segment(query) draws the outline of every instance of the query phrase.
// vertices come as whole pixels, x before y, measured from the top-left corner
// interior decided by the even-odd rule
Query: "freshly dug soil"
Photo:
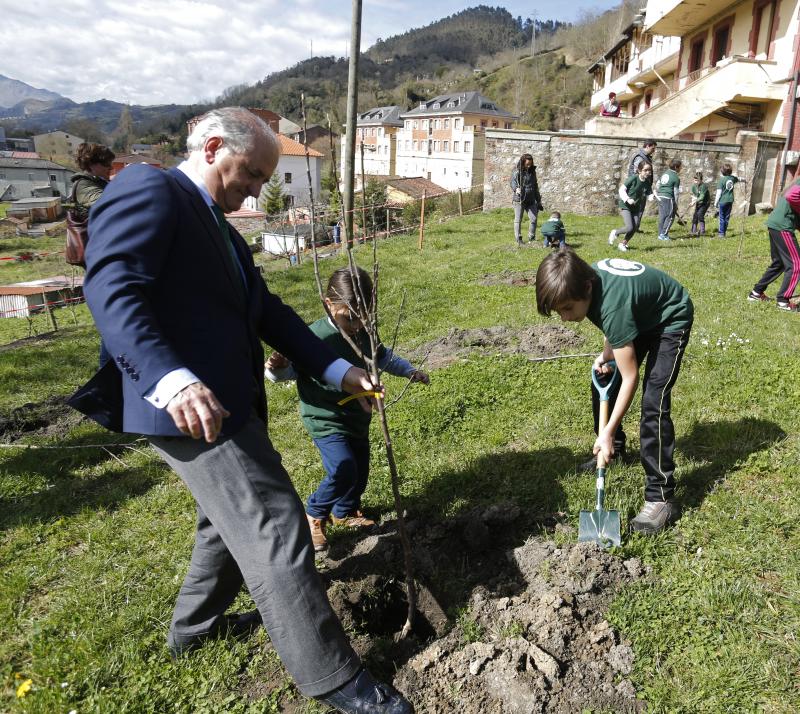
[[[636,558],[624,561],[589,543],[576,543],[575,528],[547,518],[544,523],[564,535],[565,546],[543,538],[519,537],[532,526],[519,507],[507,503],[478,508],[448,521],[417,520],[409,523],[414,550],[415,574],[420,587],[417,621],[412,636],[400,642],[393,641],[406,619],[406,604],[400,545],[393,522],[383,523],[369,536],[334,530],[327,558],[319,562],[333,607],[352,636],[354,646],[377,676],[392,683],[410,699],[419,714],[465,714],[551,712],[570,714],[586,709],[619,712],[644,711],[629,678],[635,655],[629,643],[606,621],[604,613],[618,588],[646,575],[646,570]]]
[[[519,287],[527,287],[535,285],[535,279],[536,271],[513,271],[506,269],[499,273],[491,273],[484,275],[478,284],[484,286],[492,286],[507,285]]]
[[[555,355],[580,346],[585,340],[572,330],[559,324],[536,325],[517,330],[501,326],[485,328],[464,329],[452,328],[446,336],[420,346],[411,353],[413,360],[421,361],[427,354],[426,368],[434,369],[443,367],[473,354],[486,355],[504,354],[509,355],[517,354],[532,357],[541,357]]]
[[[28,403],[14,409],[9,414],[0,414],[0,443],[11,443],[22,437],[35,436],[49,436],[62,434],[82,420],[83,416],[65,403],[65,396],[49,398],[37,403]]]

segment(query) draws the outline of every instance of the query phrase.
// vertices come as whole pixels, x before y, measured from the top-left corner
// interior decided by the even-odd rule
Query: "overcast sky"
[[[292,2],[261,0],[0,0],[5,49],[0,54],[0,74],[61,94],[79,102],[105,98],[135,104],[186,103],[214,99],[228,86],[255,83],[271,72],[280,70],[308,57],[312,39],[314,55],[344,56],[350,34],[350,0],[296,0]],[[367,48],[378,38],[386,38],[460,11],[471,4],[446,0],[363,0],[362,48]],[[540,19],[574,20],[582,11],[607,9],[618,4],[617,0],[576,0],[560,4],[538,0],[531,2],[497,2],[515,16],[529,17],[534,10]]]

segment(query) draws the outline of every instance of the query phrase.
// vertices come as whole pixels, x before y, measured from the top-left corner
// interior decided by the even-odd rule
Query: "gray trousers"
[[[620,213],[624,223],[623,227],[616,229],[617,234],[624,233],[623,241],[627,244],[636,232],[638,228],[639,221],[641,220],[641,213],[633,213],[631,209],[620,209]]]
[[[538,208],[532,205],[523,207],[520,202],[513,202],[514,214],[514,234],[517,241],[521,241],[521,223],[523,211],[527,212],[530,222],[528,236],[529,241],[535,240],[536,234],[536,229],[538,217]]]
[[[658,200],[658,206],[659,210],[658,219],[658,230],[659,236],[664,235],[668,235],[673,223],[676,211],[676,205],[673,199],[669,197],[661,196]]]
[[[169,638],[176,645],[212,630],[245,583],[258,608],[273,645],[301,692],[308,696],[320,696],[344,684],[359,671],[361,664],[328,600],[325,588],[315,566],[313,546],[302,502],[269,439],[265,423],[253,414],[239,433],[211,444],[187,437],[150,437],[150,443],[187,485],[197,504],[197,531],[190,566],[176,603]]]

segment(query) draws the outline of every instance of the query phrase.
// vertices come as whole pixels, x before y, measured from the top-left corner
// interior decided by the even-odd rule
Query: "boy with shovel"
[[[640,427],[640,458],[646,477],[644,507],[630,523],[631,530],[647,534],[658,533],[678,518],[679,510],[674,498],[674,429],[670,414],[672,389],[677,378],[693,321],[693,305],[686,288],[658,269],[637,262],[615,258],[589,265],[572,250],[566,249],[547,256],[539,266],[536,277],[537,310],[544,316],[557,312],[562,320],[579,322],[586,317],[604,333],[604,348],[592,366],[598,374],[610,373],[607,363],[614,360],[621,379],[609,394],[610,415],[606,426],[598,432],[599,399],[595,386],[592,391],[596,438],[593,453],[601,452],[606,463],[625,452],[625,435],[621,423],[630,406],[639,380],[639,367],[647,359],[644,373]]]

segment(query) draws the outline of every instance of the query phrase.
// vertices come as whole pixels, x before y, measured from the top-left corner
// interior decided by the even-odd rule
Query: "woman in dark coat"
[[[526,153],[521,156],[512,174],[511,181],[511,188],[513,192],[512,203],[514,210],[514,230],[517,246],[522,246],[521,227],[521,222],[523,211],[527,213],[530,223],[528,237],[530,244],[535,241],[538,212],[543,210],[536,174],[536,168],[533,163],[532,155]]]

